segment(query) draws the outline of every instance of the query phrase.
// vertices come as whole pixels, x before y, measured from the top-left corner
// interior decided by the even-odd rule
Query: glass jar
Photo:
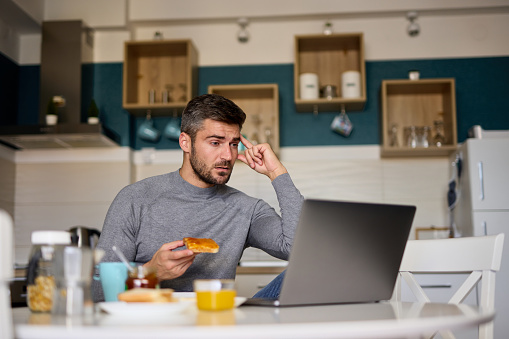
[[[54,264],[54,255],[55,251],[66,246],[71,244],[71,236],[69,232],[63,231],[34,231],[31,236],[32,246],[29,259],[29,264],[27,272],[27,304],[30,310],[34,312],[51,312],[53,304],[53,296],[55,288],[55,280],[53,264]]]
[[[141,288],[157,288],[159,284],[159,281],[157,277],[155,269],[151,267],[147,267],[139,265],[135,267],[134,266],[134,270],[128,272],[128,277],[126,281],[126,289]]]

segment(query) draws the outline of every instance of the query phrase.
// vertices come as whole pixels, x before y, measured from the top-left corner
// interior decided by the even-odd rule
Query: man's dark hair
[[[219,95],[215,94],[206,94],[194,98],[188,103],[182,114],[181,131],[190,135],[191,139],[194,140],[197,133],[203,125],[205,119],[209,119],[230,124],[238,125],[241,130],[247,116],[240,107],[230,100]]]

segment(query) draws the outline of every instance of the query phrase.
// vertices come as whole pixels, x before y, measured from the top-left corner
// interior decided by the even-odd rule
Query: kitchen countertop
[[[278,274],[282,272],[286,269],[288,262],[279,260],[277,261],[241,261],[238,266],[236,273],[239,274]]]

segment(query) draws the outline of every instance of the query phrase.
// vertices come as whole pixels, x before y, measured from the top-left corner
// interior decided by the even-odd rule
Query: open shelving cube
[[[279,154],[279,92],[277,84],[246,84],[244,85],[212,85],[208,87],[208,92],[226,97],[236,103],[247,115],[245,123],[242,130],[242,134],[246,136],[252,143],[269,143],[276,154]]]
[[[150,109],[153,115],[172,115],[174,110],[182,110],[190,99],[196,96],[198,81],[198,54],[191,40],[154,40],[150,41],[129,41],[125,43],[123,73],[123,108],[136,115],[143,115]],[[162,102],[162,91],[169,91],[170,99],[167,103]],[[155,103],[149,103],[149,90],[155,90]]]
[[[381,96],[382,110],[382,156],[435,156],[448,155],[456,149],[457,145],[456,111],[455,88],[455,81],[452,77],[443,79],[403,80],[382,80]],[[430,142],[429,147],[410,147],[404,139],[404,128],[408,126],[427,126],[431,127],[430,141],[434,135],[433,126],[435,120],[443,120],[445,143],[440,147],[435,146]],[[393,124],[397,125],[397,134],[399,146],[390,146],[390,130]]]
[[[343,34],[295,36],[294,94],[297,111],[302,112],[333,111],[340,111],[343,105],[347,111],[359,111],[363,109],[366,101],[366,84],[364,50],[364,39],[362,33],[347,33]],[[301,99],[299,91],[300,85],[299,75],[304,73],[314,73],[318,75],[319,86],[332,85],[337,87],[338,97],[329,99],[321,98],[309,100]],[[361,96],[357,98],[343,98],[341,91],[341,77],[343,72],[356,70],[360,73],[361,87]]]

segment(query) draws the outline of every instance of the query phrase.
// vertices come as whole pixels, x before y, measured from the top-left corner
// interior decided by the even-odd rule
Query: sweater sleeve
[[[111,262],[120,261],[116,254],[113,252],[112,247],[117,246],[130,262],[134,262],[136,255],[136,231],[139,218],[132,203],[128,189],[124,188],[116,197],[112,203],[107,213],[101,234],[97,246],[98,249],[102,249],[105,253],[100,262]],[[96,302],[105,300],[100,282],[94,279],[92,283],[93,299]]]
[[[254,212],[248,237],[248,241],[247,245],[260,249],[277,258],[287,260],[289,255],[299,218],[302,205],[304,198],[294,184],[289,174],[286,173],[277,177],[272,183],[275,190],[281,213],[280,217],[265,201],[260,200]]]

